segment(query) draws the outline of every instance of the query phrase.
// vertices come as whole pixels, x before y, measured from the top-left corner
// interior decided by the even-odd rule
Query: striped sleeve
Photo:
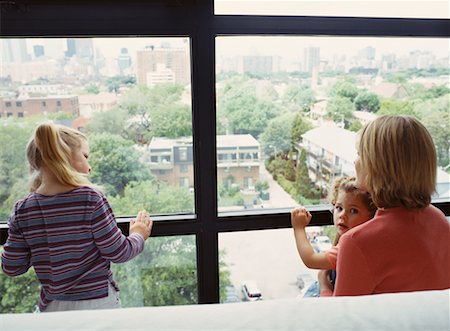
[[[101,196],[94,209],[92,215],[92,230],[94,238],[94,241],[104,259],[117,263],[127,262],[143,251],[144,245],[144,239],[139,233],[132,234],[127,237],[123,235],[121,231],[117,226],[115,217],[109,204],[105,197]]]
[[[4,273],[10,276],[17,276],[26,273],[31,265],[31,252],[29,247],[25,240],[23,235],[16,225],[16,213],[14,212],[10,217],[8,221],[8,239],[3,247],[4,249],[1,259],[2,269]]]

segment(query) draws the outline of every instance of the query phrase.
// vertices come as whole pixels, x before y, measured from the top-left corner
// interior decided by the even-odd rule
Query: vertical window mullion
[[[217,223],[217,186],[216,163],[216,127],[215,104],[215,62],[214,35],[211,27],[212,7],[212,1],[204,0],[197,7],[197,23],[192,36],[192,61],[193,127],[195,174],[196,209],[201,229],[197,235],[198,303],[212,303],[219,302],[219,265]]]

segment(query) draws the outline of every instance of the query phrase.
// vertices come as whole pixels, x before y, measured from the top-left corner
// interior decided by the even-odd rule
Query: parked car
[[[331,249],[332,245],[330,238],[327,236],[316,236],[311,242],[311,244],[316,252],[323,252],[328,250]]]
[[[253,301],[262,300],[262,295],[260,290],[255,281],[249,280],[243,282],[242,287],[242,291],[244,299],[244,300],[249,301]]]

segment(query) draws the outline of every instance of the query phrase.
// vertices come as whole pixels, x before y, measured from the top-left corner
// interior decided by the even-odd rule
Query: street
[[[241,296],[241,283],[246,280],[255,280],[262,293],[263,299],[289,298],[296,297],[300,292],[295,283],[297,275],[301,273],[310,273],[315,280],[317,271],[308,269],[300,259],[296,247],[292,229],[276,229],[272,230],[248,231],[219,234],[219,249],[225,251],[225,262],[229,268],[231,281],[235,287],[238,295]],[[264,164],[260,166],[260,180],[266,180],[269,184],[270,200],[264,202],[262,207],[267,208],[295,207],[297,203],[292,197],[283,190],[266,170]]]

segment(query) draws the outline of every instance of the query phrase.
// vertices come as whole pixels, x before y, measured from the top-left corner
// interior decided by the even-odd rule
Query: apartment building
[[[243,134],[239,135],[217,135],[217,169],[218,183],[225,185],[237,184],[242,189],[251,189],[259,179],[260,153],[260,146],[257,140],[249,134]],[[184,137],[183,138],[171,139],[159,137],[154,137],[151,141],[145,154],[145,158],[150,164],[151,171],[155,176],[171,185],[186,187],[194,187],[193,168],[193,155],[192,138]]]
[[[355,145],[356,137],[356,133],[344,129],[339,127],[333,122],[327,122],[318,127],[308,131],[302,135],[302,141],[298,146],[306,151],[307,155],[307,162],[310,178],[319,186],[326,188],[329,182],[333,180],[336,176],[349,175],[354,175],[354,161],[357,155]]]
[[[0,117],[4,118],[9,117],[21,118],[48,113],[65,112],[77,117],[80,115],[78,97],[70,95],[62,95],[58,96],[37,97],[17,98],[0,98]]]

